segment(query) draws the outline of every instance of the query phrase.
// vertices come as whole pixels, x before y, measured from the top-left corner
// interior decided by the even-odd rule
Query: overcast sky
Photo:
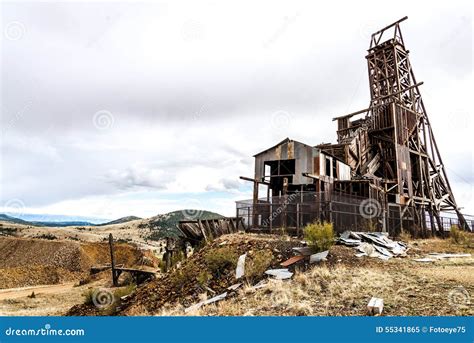
[[[287,137],[311,144],[336,141],[334,117],[368,107],[369,95],[365,56],[371,33],[406,15],[410,18],[401,25],[417,80],[425,82],[421,90],[458,204],[474,215],[472,135],[472,9],[469,1],[418,2],[408,1],[386,2],[391,11],[382,7],[382,2],[256,1],[170,1],[166,2],[104,2],[98,3],[36,2],[1,3],[1,141],[0,210],[7,211],[17,208],[28,213],[77,215],[110,218],[132,215],[145,217],[187,207],[207,209],[227,215],[235,214],[235,200],[251,198],[251,186],[238,179],[240,175],[253,176],[253,155]]]

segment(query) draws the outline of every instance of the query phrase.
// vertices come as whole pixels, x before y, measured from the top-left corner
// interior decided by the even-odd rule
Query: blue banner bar
[[[315,342],[384,342],[427,342],[431,343],[440,342],[473,342],[474,338],[472,324],[472,317],[0,317],[0,343],[17,342],[128,342],[197,342],[215,343],[232,342],[296,342],[300,343]]]

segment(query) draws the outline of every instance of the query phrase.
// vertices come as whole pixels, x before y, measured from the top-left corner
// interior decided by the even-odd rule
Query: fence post
[[[269,206],[270,212],[269,217],[270,233],[271,235],[273,230],[272,224],[273,220],[273,207],[271,203],[269,204],[270,208]]]
[[[388,217],[387,216],[387,212],[385,206],[384,207],[384,208],[382,212],[382,232],[387,232],[387,222],[386,222]]]
[[[297,228],[297,235],[299,238],[300,230],[300,209],[299,205],[301,204],[297,203],[296,205],[296,209],[297,223],[296,222]]]
[[[332,199],[329,199],[329,219],[330,223],[333,223],[332,206]]]
[[[247,225],[249,229],[253,226],[250,225],[250,207],[248,207],[248,224]]]

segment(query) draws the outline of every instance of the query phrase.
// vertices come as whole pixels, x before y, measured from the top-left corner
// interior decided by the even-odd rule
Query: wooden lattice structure
[[[404,18],[372,34],[367,58],[371,101],[369,108],[336,118],[338,125],[338,144],[328,145],[323,148],[346,161],[352,170],[354,177],[373,181],[383,192],[388,203],[399,204],[416,208],[416,221],[421,228],[426,228],[426,213],[430,219],[430,228],[443,231],[440,214],[445,211],[455,212],[462,227],[467,225],[455,201],[419,88],[423,82],[417,83],[409,58],[409,52],[405,47],[399,24],[408,17]],[[353,185],[349,183],[340,184],[338,190],[345,191]],[[353,117],[366,114],[361,119]]]

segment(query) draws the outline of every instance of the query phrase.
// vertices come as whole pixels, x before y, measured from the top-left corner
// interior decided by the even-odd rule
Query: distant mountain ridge
[[[178,225],[179,221],[186,220],[209,219],[216,219],[224,217],[217,213],[209,211],[190,209],[181,210],[170,212],[165,214],[161,214],[145,219],[134,216],[128,216],[102,223],[93,223],[86,221],[77,220],[65,221],[30,221],[15,217],[8,214],[0,214],[0,221],[4,221],[19,224],[30,226],[47,227],[89,226],[101,226],[121,224],[133,221],[139,220],[138,228],[146,228],[151,230],[150,239],[160,240],[164,237],[173,236],[175,237],[179,235]],[[65,216],[55,216],[62,219]],[[21,215],[23,217],[29,215]]]
[[[29,225],[31,225],[31,223],[27,221],[17,218],[4,214],[0,214],[0,221],[4,221],[9,222],[20,224]]]
[[[99,224],[96,224],[96,226],[101,226],[119,224],[124,223],[136,220],[140,220],[144,219],[139,217],[133,216],[127,216],[118,219],[103,223]]]
[[[49,221],[27,220],[23,219],[12,216],[8,214],[0,214],[0,221],[4,221],[19,224],[27,225],[31,226],[50,227],[56,227],[79,226],[99,226],[115,224],[123,223],[134,220],[141,219],[141,218],[133,216],[123,217],[115,220],[102,223],[94,223],[87,221],[75,220],[67,221]],[[66,216],[51,216],[54,217],[64,218]],[[22,217],[29,216],[31,215],[22,215]],[[43,216],[47,218],[49,216]]]

